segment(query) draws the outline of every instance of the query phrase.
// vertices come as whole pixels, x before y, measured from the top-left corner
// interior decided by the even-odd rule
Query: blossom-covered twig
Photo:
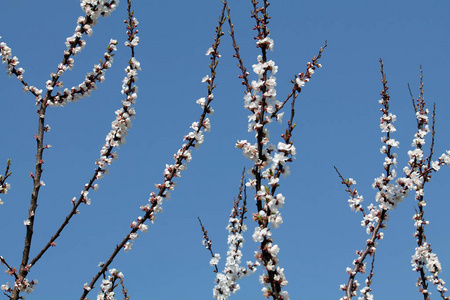
[[[282,103],[277,103],[275,106],[275,111],[273,111],[271,117],[276,119],[276,120],[281,122],[281,117],[282,119],[283,114],[279,114],[279,112],[290,99],[293,98],[292,102],[292,106],[291,115],[290,125],[292,125],[294,113],[295,100],[299,93],[301,93],[301,88],[305,86],[309,81],[317,68],[321,68],[323,66],[319,63],[319,59],[320,59],[324,50],[327,46],[327,40],[324,44],[320,49],[317,55],[312,58],[312,61],[307,63],[307,68],[305,72],[302,72],[295,76],[294,80],[290,81],[293,83],[292,91],[286,98]]]
[[[13,276],[15,281],[18,279],[17,270],[16,268],[12,267],[8,264],[4,258],[5,257],[0,256],[0,262],[1,264],[6,266],[8,270],[4,271],[9,275]],[[5,297],[6,295],[9,299],[10,297],[11,292],[12,294],[13,288],[9,286],[9,283],[7,283],[1,285],[1,289],[5,295]]]
[[[225,21],[225,3],[222,12],[221,17],[219,17],[219,24],[216,28],[214,44],[207,50],[206,55],[210,56],[211,61],[210,66],[210,76],[206,75],[201,81],[207,83],[207,96],[199,99],[196,102],[202,107],[202,113],[198,122],[192,122],[191,128],[194,130],[184,137],[185,142],[174,156],[175,163],[171,165],[166,164],[164,172],[164,182],[160,184],[155,184],[158,191],[150,194],[149,204],[141,206],[141,210],[145,212],[145,216],[139,216],[136,221],[132,222],[130,231],[115,248],[109,258],[104,264],[100,271],[95,275],[89,284],[85,284],[84,290],[79,300],[84,300],[87,295],[100,277],[107,269],[117,255],[122,249],[126,252],[131,250],[132,246],[132,241],[139,237],[137,231],[146,232],[148,229],[148,225],[144,224],[148,219],[153,223],[156,219],[156,214],[162,211],[163,198],[170,199],[170,190],[174,190],[176,183],[172,180],[177,177],[181,177],[181,172],[187,168],[186,163],[190,162],[192,158],[191,151],[192,147],[198,148],[204,141],[203,130],[210,131],[210,121],[206,114],[212,114],[214,111],[210,105],[214,98],[213,89],[217,86],[213,83],[216,77],[216,69],[219,63],[220,55],[218,49],[223,34],[222,30],[222,26]],[[134,43],[130,42],[131,47]]]
[[[1,264],[6,266],[8,270],[5,271],[7,274],[14,277],[14,282],[15,282],[13,287],[9,286],[9,285],[8,281],[6,284],[2,284],[0,288],[3,291],[4,295],[8,297],[8,299],[12,299],[11,295],[16,288],[19,288],[23,290],[23,292],[29,293],[33,292],[35,287],[38,283],[38,280],[34,280],[30,281],[29,280],[25,278],[25,279],[20,278],[17,272],[17,269],[9,265],[4,258],[5,257],[0,256],[0,262]],[[19,299],[24,299],[24,297],[19,297]]]
[[[202,242],[206,249],[210,252],[211,256],[210,265],[214,267],[214,272],[217,273],[218,273],[218,268],[217,266],[220,259],[220,254],[215,254],[212,250],[212,242],[209,237],[205,228],[199,216],[198,218],[201,228],[203,234],[203,238]]]
[[[11,160],[9,159],[8,158],[7,163],[4,175],[0,175],[0,194],[7,194],[7,193],[10,188],[10,184],[6,182],[6,179],[12,174],[9,170],[11,165]],[[4,202],[0,199],[0,205],[3,205]]]
[[[278,208],[283,206],[284,198],[280,193],[275,198],[271,195],[269,187],[262,184],[263,179],[269,180],[269,185],[277,185],[277,180],[270,180],[273,176],[272,170],[266,168],[272,160],[271,152],[277,149],[272,145],[268,145],[270,136],[269,131],[266,127],[271,121],[270,115],[274,110],[276,91],[276,80],[275,75],[278,69],[274,61],[267,59],[267,50],[273,50],[274,42],[269,36],[269,30],[267,26],[270,18],[267,11],[269,5],[268,1],[264,1],[263,6],[258,8],[258,1],[252,0],[253,7],[252,16],[256,22],[255,30],[257,31],[256,46],[261,49],[261,55],[257,57],[258,63],[253,65],[253,70],[258,76],[258,80],[251,83],[252,91],[246,91],[244,107],[251,111],[249,118],[249,131],[255,131],[256,144],[251,144],[244,140],[238,141],[236,147],[243,150],[244,155],[255,163],[251,173],[254,177],[248,185],[257,189],[255,198],[258,212],[252,216],[258,224],[253,235],[253,240],[260,243],[260,251],[256,252],[256,257],[264,266],[267,273],[263,277],[262,282],[264,286],[262,290],[264,296],[276,299],[288,299],[288,293],[281,290],[283,286],[287,285],[287,281],[284,275],[284,269],[279,267],[277,255],[279,251],[278,245],[273,245],[269,226],[269,222],[276,228],[283,222]],[[286,150],[295,155],[295,148],[287,146]]]
[[[356,185],[356,181],[352,178],[345,179],[341,174],[337,168],[338,167],[334,167],[339,177],[341,178],[342,182],[347,188],[345,191],[349,193],[350,199],[348,200],[351,210],[356,212],[361,211],[363,219],[367,216],[363,207],[360,203],[364,201],[363,195],[362,197],[355,188],[352,188],[352,185]],[[372,284],[372,280],[374,273],[373,273],[376,251],[371,254],[372,259],[370,272],[365,281],[366,286],[361,289],[360,292],[363,297],[358,299],[363,300],[369,300],[373,299],[373,295],[370,294],[371,290],[370,285]],[[360,268],[360,272],[364,274],[366,265],[363,265],[363,268]],[[362,226],[365,226],[366,223],[364,219],[362,222]],[[381,231],[380,236],[384,235]]]
[[[125,286],[124,282],[123,277],[119,277],[119,281],[121,285],[121,287],[122,295],[124,296],[124,300],[128,300],[131,298],[128,295],[128,291],[125,287]]]
[[[361,295],[363,296],[362,299],[360,297],[359,300],[373,300],[373,295],[369,293],[372,291],[371,287],[373,276],[374,276],[374,272],[373,272],[375,264],[375,260],[376,252],[372,254],[372,256],[371,267],[366,279],[365,282],[366,285],[360,291]]]
[[[288,283],[284,275],[284,269],[278,265],[278,256],[279,249],[278,245],[274,245],[269,226],[276,228],[280,226],[283,221],[279,209],[283,206],[285,198],[281,193],[275,193],[278,186],[280,175],[289,175],[289,168],[285,164],[294,158],[296,150],[291,140],[292,131],[295,127],[293,120],[295,112],[294,106],[297,95],[304,83],[308,81],[316,67],[321,67],[318,61],[325,46],[320,49],[318,56],[313,58],[313,63],[308,63],[307,72],[299,74],[293,82],[293,90],[284,103],[276,100],[276,79],[274,75],[278,72],[278,68],[273,61],[267,58],[268,50],[272,51],[274,44],[267,26],[270,18],[267,11],[269,5],[268,1],[264,1],[262,6],[258,8],[258,1],[252,0],[253,7],[252,16],[257,23],[253,29],[257,31],[256,46],[261,49],[261,55],[257,57],[258,63],[253,65],[253,70],[259,78],[249,84],[248,73],[243,65],[234,36],[234,31],[229,17],[230,29],[236,54],[234,56],[238,58],[238,65],[242,73],[238,78],[243,78],[243,83],[246,87],[244,107],[248,109],[251,113],[249,117],[249,131],[255,131],[256,144],[252,144],[245,140],[238,141],[236,147],[243,150],[244,156],[253,161],[254,165],[251,172],[254,177],[246,185],[257,189],[255,198],[258,212],[252,216],[258,224],[253,235],[253,239],[260,244],[260,252],[257,252],[256,257],[265,267],[267,274],[263,276],[261,281],[265,286],[263,290],[263,296],[270,298],[287,300],[289,296],[287,291],[282,291],[282,287]],[[269,143],[270,135],[267,127],[275,117],[281,124],[284,113],[278,112],[292,96],[292,102],[291,117],[288,121],[288,127],[286,133],[282,135],[284,142],[279,142],[277,146]],[[262,183],[267,180],[267,185]]]
[[[12,57],[12,49],[4,42],[0,42],[0,56],[2,60],[2,63],[6,64],[6,73],[10,76],[15,75],[17,79],[21,82],[23,86],[23,90],[26,92],[30,91],[38,99],[42,93],[42,90],[40,90],[34,86],[32,86],[25,82],[23,78],[25,71],[23,68],[16,68],[19,63],[19,59],[16,56]]]
[[[341,174],[337,168],[338,167],[334,166],[335,170],[342,181],[341,183],[343,184],[348,188],[344,191],[348,192],[351,198],[348,200],[349,204],[350,207],[352,211],[361,211],[364,217],[366,215],[364,209],[360,203],[364,201],[364,200],[363,196],[359,194],[357,190],[354,188],[352,188],[352,185],[356,185],[356,181],[352,178],[345,179]]]
[[[381,108],[382,116],[380,120],[380,127],[382,132],[387,134],[381,140],[384,145],[381,147],[381,153],[386,155],[384,164],[384,169],[386,173],[375,179],[373,186],[378,191],[376,195],[377,206],[370,204],[361,224],[366,228],[366,233],[371,236],[366,242],[366,246],[364,250],[356,252],[358,256],[353,262],[354,268],[347,268],[349,279],[347,285],[341,285],[340,287],[347,295],[340,300],[348,300],[355,296],[359,284],[355,278],[358,273],[364,273],[366,268],[365,260],[368,255],[372,256],[376,250],[377,244],[377,240],[383,239],[383,232],[379,231],[386,226],[385,223],[389,217],[388,211],[393,209],[406,197],[411,186],[411,182],[406,186],[407,178],[401,178],[397,180],[397,185],[391,183],[395,178],[397,173],[393,167],[397,164],[396,158],[397,154],[392,152],[392,147],[398,147],[399,143],[391,137],[391,133],[397,131],[392,123],[396,120],[396,116],[389,112],[389,102],[390,98],[382,61],[380,59],[381,80],[383,85],[383,89],[381,93],[382,98],[379,102],[383,107]],[[352,197],[349,201],[350,207],[354,210],[360,210],[359,203],[363,200],[352,195]],[[352,180],[343,180],[348,187],[356,182]],[[368,290],[364,289],[364,297],[369,297]]]
[[[78,18],[74,34],[66,39],[66,43],[67,50],[64,51],[64,56],[63,60],[58,66],[57,72],[51,74],[51,79],[46,82],[47,93],[45,101],[46,105],[64,105],[66,100],[70,101],[77,100],[79,96],[75,96],[76,93],[89,90],[95,87],[91,84],[95,81],[93,77],[88,76],[91,80],[86,79],[87,86],[81,85],[73,91],[70,92],[66,91],[62,96],[59,92],[55,97],[50,94],[56,86],[62,87],[62,83],[59,79],[65,71],[74,67],[74,61],[73,56],[82,51],[86,44],[86,41],[81,38],[85,34],[91,36],[93,32],[93,28],[98,22],[100,16],[105,17],[109,16],[114,11],[118,4],[119,0],[82,0],[80,5],[86,15]],[[115,50],[114,43],[111,41],[108,47],[108,52]],[[94,70],[100,71],[101,68],[109,67],[108,64],[99,68],[96,66]],[[39,96],[37,98],[38,103],[42,100]]]
[[[97,295],[97,300],[111,300],[115,299],[115,294],[114,289],[118,286],[117,281],[121,284],[122,290],[123,295],[125,300],[129,299],[129,298],[126,291],[124,287],[123,279],[124,277],[123,273],[115,269],[111,269],[109,271],[110,275],[108,275],[107,279],[105,274],[102,276],[104,277],[102,281],[101,288]]]
[[[74,102],[79,100],[84,97],[89,96],[92,90],[96,89],[95,81],[104,82],[104,71],[111,67],[113,56],[112,52],[116,50],[117,41],[111,39],[107,49],[109,51],[104,54],[105,61],[100,61],[100,65],[95,65],[93,71],[87,74],[85,80],[76,87],[70,89],[65,89],[63,93],[59,92],[54,96],[50,95],[55,86],[63,87],[63,82],[58,80],[66,70],[74,68],[74,59],[70,56],[74,56],[82,50],[86,46],[86,41],[82,39],[83,34],[92,35],[93,31],[92,27],[96,25],[100,16],[107,17],[114,11],[117,6],[119,1],[113,0],[110,1],[106,0],[82,0],[81,7],[86,14],[85,18],[81,15],[78,19],[74,34],[66,39],[66,45],[67,49],[64,53],[63,61],[58,66],[58,71],[51,74],[51,79],[46,82],[47,94],[46,104],[50,106],[65,106],[67,102]],[[38,102],[41,99],[37,98]]]
[[[347,188],[345,191],[349,193],[350,199],[348,200],[351,210],[356,212],[361,211],[363,219],[367,216],[363,207],[360,203],[364,201],[363,195],[360,195],[356,189],[351,186],[356,185],[356,181],[352,178],[345,179],[341,174],[337,168],[338,167],[334,167],[339,177],[341,178],[342,182]],[[361,300],[370,300],[374,297],[369,293],[372,291],[370,287],[374,273],[373,273],[375,258],[375,252],[371,253],[372,260],[371,265],[371,269],[368,275],[366,281],[365,279],[366,286],[360,290],[360,291],[364,298],[358,298]],[[358,269],[362,273],[366,272],[365,271],[365,263],[362,268]],[[365,226],[366,224],[365,220],[362,221],[362,226]],[[383,233],[381,231],[380,235],[381,237]]]
[[[432,160],[432,156],[434,152],[435,126],[435,106],[434,104],[432,116],[431,135],[431,142],[429,155],[426,158],[414,156],[414,160],[409,163],[416,163],[420,176],[424,179],[417,185],[415,198],[418,202],[416,212],[413,218],[416,229],[415,234],[417,246],[411,260],[413,270],[420,273],[416,284],[423,296],[424,300],[430,299],[431,292],[428,289],[428,282],[432,282],[436,287],[442,299],[450,299],[450,297],[445,295],[447,288],[444,287],[445,282],[438,275],[443,270],[436,254],[432,252],[431,245],[427,241],[425,233],[425,227],[430,223],[424,218],[426,202],[424,198],[424,187],[426,182],[430,181],[432,171],[438,171],[441,164],[439,160],[434,162]],[[423,138],[430,130],[428,123],[428,109],[425,108],[425,101],[423,87],[423,73],[421,68],[420,73],[420,93],[416,102],[412,96],[412,102],[416,117],[418,130],[413,141],[413,146],[420,151],[425,142]],[[432,275],[426,276],[426,269]]]
[[[226,263],[223,271],[216,275],[216,285],[213,290],[213,298],[220,300],[226,300],[234,293],[240,289],[240,287],[237,281],[242,278],[256,271],[257,266],[259,266],[259,262],[246,261],[246,267],[241,266],[242,253],[240,249],[243,247],[244,240],[243,233],[247,230],[247,226],[244,224],[245,214],[247,212],[246,191],[244,184],[245,170],[244,167],[240,183],[238,196],[233,203],[233,208],[230,215],[229,223],[226,229],[229,231],[228,240],[229,248],[227,254]],[[220,255],[212,253],[213,258],[220,258]],[[209,239],[205,238],[204,242],[208,243]],[[214,260],[214,263],[218,263],[218,260]]]
[[[116,51],[117,40],[111,39],[107,48],[107,51],[104,56],[105,61],[100,60],[100,63],[95,65],[92,72],[86,74],[85,79],[82,83],[69,89],[66,88],[63,93],[57,92],[56,96],[52,97],[48,100],[48,106],[65,106],[69,102],[75,102],[81,99],[90,95],[92,91],[97,88],[96,82],[103,82],[105,79],[105,71],[112,66],[113,58],[113,51]],[[56,86],[62,87],[62,82],[58,81]],[[52,82],[48,82],[49,84]]]

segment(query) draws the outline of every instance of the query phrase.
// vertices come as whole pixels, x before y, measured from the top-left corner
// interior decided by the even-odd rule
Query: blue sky
[[[354,178],[367,206],[374,198],[373,179],[381,174],[384,157],[380,154],[379,103],[381,87],[378,59],[384,60],[391,97],[391,110],[397,117],[395,139],[400,140],[399,171],[405,165],[414,131],[415,120],[407,87],[410,82],[414,95],[418,93],[419,67],[423,66],[426,101],[437,105],[436,157],[450,147],[449,58],[449,3],[445,1],[285,1],[272,2],[270,30],[276,50],[268,55],[279,65],[277,92],[281,100],[289,93],[293,76],[302,71],[327,39],[329,44],[321,59],[322,66],[303,90],[296,108],[297,125],[293,139],[297,149],[297,159],[291,164],[291,176],[282,180],[280,190],[286,197],[282,226],[273,232],[274,241],[280,245],[280,263],[285,269],[291,299],[338,299],[343,296],[338,286],[347,281],[345,269],[355,257],[355,251],[362,248],[367,237],[360,224],[361,216],[350,211],[347,202],[348,197],[333,168],[337,166],[344,176]],[[164,165],[171,162],[191,124],[202,113],[194,101],[206,94],[206,87],[200,81],[208,72],[209,59],[204,55],[211,44],[221,5],[221,1],[135,1],[133,5],[139,24],[140,45],[135,50],[141,65],[138,84],[140,91],[136,108],[137,116],[116,161],[110,168],[110,174],[100,181],[99,192],[91,193],[92,205],[83,207],[59,240],[30,273],[29,278],[39,280],[38,289],[26,299],[79,299],[83,284],[96,275],[98,262],[106,260],[116,244],[128,233],[130,223],[141,213],[138,206],[145,205],[155,183],[161,183]],[[123,272],[131,299],[211,299],[214,277],[208,255],[201,243],[202,235],[196,218],[201,217],[213,242],[213,249],[224,257],[227,249],[225,229],[243,166],[251,165],[234,146],[237,140],[254,138],[247,131],[247,112],[243,107],[243,93],[229,37],[225,35],[220,50],[222,58],[218,71],[211,131],[178,182],[178,186],[154,225],[136,241],[131,252],[120,254],[113,266]],[[77,196],[93,173],[94,165],[121,100],[121,82],[129,55],[123,44],[125,33],[126,2],[122,1],[111,17],[100,20],[82,53],[75,58],[75,69],[62,77],[66,87],[78,84],[103,55],[110,38],[119,39],[120,47],[106,80],[92,96],[74,104],[47,110],[47,122],[52,128],[45,141],[53,146],[45,155],[43,180],[47,183],[40,194],[32,256],[43,246],[68,213],[72,197]],[[11,188],[0,211],[0,226],[3,236],[0,252],[12,265],[19,267],[32,184],[28,174],[34,169],[35,139],[37,119],[34,97],[22,92],[19,82],[4,75],[0,79],[2,110],[2,142],[0,160],[12,159]],[[2,3],[0,34],[26,70],[25,81],[42,88],[62,59],[65,39],[73,34],[77,17],[82,14],[78,1],[41,1],[21,0]],[[413,221],[414,199],[410,197],[393,212],[378,250],[373,288],[376,299],[420,299],[410,262],[415,246]],[[443,266],[442,279],[449,281],[450,257],[445,255],[450,243],[446,212],[450,209],[448,187],[449,170],[443,168],[426,188],[426,214],[431,222],[427,235]],[[245,64],[250,70],[258,54],[253,38],[250,1],[229,0],[237,36]],[[241,289],[232,299],[260,299],[259,272],[240,282]],[[251,239],[254,223],[247,219],[248,228],[243,260],[252,260],[257,245]],[[13,281],[4,273],[0,278],[1,284]],[[271,139],[276,142],[279,133],[274,125]],[[249,211],[255,211],[254,201],[249,196]],[[89,298],[95,299],[96,290]]]

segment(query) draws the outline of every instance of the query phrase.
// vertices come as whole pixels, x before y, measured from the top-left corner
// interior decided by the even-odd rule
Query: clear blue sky
[[[286,197],[282,226],[273,232],[274,241],[280,245],[280,264],[285,270],[291,299],[323,300],[343,297],[338,285],[348,281],[345,270],[355,257],[355,251],[362,248],[367,237],[360,224],[361,216],[350,211],[344,189],[333,169],[335,164],[345,176],[354,178],[367,206],[374,198],[373,179],[381,174],[384,157],[380,154],[379,103],[381,87],[378,59],[384,60],[391,97],[391,110],[397,117],[395,139],[400,141],[399,172],[405,164],[414,131],[415,120],[407,87],[410,82],[414,95],[418,93],[419,65],[423,65],[426,101],[437,104],[436,156],[450,148],[449,31],[449,2],[442,1],[290,1],[274,1],[270,7],[271,35],[275,42],[275,51],[269,55],[279,67],[277,93],[282,100],[289,91],[294,74],[302,71],[326,40],[329,45],[322,57],[323,68],[317,71],[302,92],[296,111],[298,126],[293,133],[298,157],[291,166],[291,176],[282,179],[280,190]],[[129,225],[141,212],[138,207],[146,204],[154,183],[161,183],[164,164],[173,162],[173,155],[201,111],[194,101],[206,94],[201,78],[209,72],[205,51],[210,47],[222,1],[166,1],[134,1],[141,42],[135,53],[142,66],[138,83],[140,91],[136,108],[137,115],[125,144],[119,151],[119,159],[110,168],[110,174],[99,182],[99,192],[91,193],[92,206],[84,206],[57,243],[33,269],[28,278],[40,280],[36,291],[26,299],[79,299],[83,284],[96,275],[98,262],[106,260],[115,246],[129,230]],[[131,252],[121,254],[112,266],[122,271],[131,299],[211,299],[215,275],[209,265],[209,255],[201,244],[202,235],[197,220],[199,215],[207,227],[215,251],[225,256],[227,247],[225,229],[242,168],[251,165],[234,146],[236,140],[253,138],[247,131],[247,112],[243,107],[243,88],[238,80],[230,39],[225,35],[220,50],[222,58],[218,71],[211,131],[178,182],[178,186],[154,225],[136,241]],[[45,140],[54,147],[45,152],[44,176],[37,214],[32,256],[45,244],[71,208],[70,200],[78,194],[92,175],[102,144],[121,101],[120,88],[129,53],[122,44],[125,36],[126,1],[122,0],[118,9],[109,18],[100,20],[82,53],[75,58],[75,69],[62,78],[66,87],[79,83],[103,55],[110,38],[119,39],[120,46],[112,69],[108,71],[106,80],[92,96],[74,104],[47,110],[47,122],[52,128]],[[0,226],[3,238],[0,253],[14,266],[19,267],[32,183],[28,173],[34,170],[35,139],[37,119],[34,97],[22,92],[19,81],[0,75],[2,139],[0,163],[12,158],[11,189],[0,208]],[[2,1],[0,34],[26,70],[25,81],[42,88],[62,59],[65,39],[73,34],[77,17],[83,14],[77,1],[24,1]],[[413,220],[414,200],[411,196],[392,213],[385,235],[378,248],[373,288],[376,299],[399,300],[420,299],[410,262],[415,246]],[[450,282],[449,223],[450,196],[447,189],[450,172],[444,167],[426,188],[426,214],[431,222],[427,235],[443,266],[442,278]],[[251,70],[258,53],[254,45],[250,1],[230,0],[238,40],[246,66]],[[232,299],[262,299],[258,279],[259,272],[240,282],[241,289]],[[256,245],[251,238],[254,223],[247,219],[248,229],[243,260],[252,260]],[[0,278],[2,284],[13,279],[2,272]],[[255,211],[254,201],[249,196],[249,210]],[[272,140],[277,143],[278,132],[273,131]],[[95,299],[96,291],[89,298]]]

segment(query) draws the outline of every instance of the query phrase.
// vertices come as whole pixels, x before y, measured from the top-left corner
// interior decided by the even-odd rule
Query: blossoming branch
[[[413,104],[417,122],[417,128],[412,145],[415,149],[408,151],[409,160],[408,165],[403,168],[404,176],[393,182],[398,175],[394,168],[397,164],[397,154],[393,152],[393,148],[399,148],[399,142],[392,138],[391,134],[396,131],[394,124],[396,116],[389,111],[390,97],[382,61],[380,59],[381,69],[381,79],[383,88],[379,102],[382,106],[381,111],[380,126],[381,132],[387,134],[381,138],[382,145],[380,152],[386,156],[383,166],[386,173],[376,178],[372,186],[377,192],[375,198],[377,205],[369,204],[367,213],[361,205],[363,197],[351,186],[357,184],[353,178],[345,179],[336,168],[338,174],[350,195],[349,205],[352,210],[363,214],[362,226],[366,228],[366,232],[370,237],[366,240],[364,249],[356,251],[358,256],[353,262],[353,267],[347,267],[347,272],[349,276],[348,283],[340,286],[346,295],[340,300],[348,300],[357,295],[357,291],[360,285],[355,278],[357,274],[366,272],[366,260],[368,256],[372,257],[372,268],[365,282],[365,286],[360,290],[361,296],[357,299],[373,299],[370,286],[372,282],[374,257],[378,244],[377,240],[383,239],[384,233],[380,230],[385,228],[391,211],[408,196],[410,190],[416,191],[416,198],[419,202],[419,210],[422,213],[414,215],[416,230],[415,234],[418,245],[412,259],[413,270],[419,272],[420,276],[417,283],[425,300],[429,299],[429,293],[427,281],[433,282],[442,296],[446,299],[443,293],[446,291],[443,280],[438,277],[441,267],[436,255],[431,252],[430,245],[426,243],[423,233],[424,226],[428,224],[423,218],[423,210],[420,209],[426,203],[423,199],[424,192],[423,188],[425,183],[431,179],[431,173],[439,170],[442,165],[450,165],[449,151],[441,155],[438,161],[431,160],[434,149],[434,112],[433,116],[433,126],[431,130],[428,125],[428,111],[425,107],[423,92],[422,73],[420,86],[421,92],[416,104],[413,98]],[[429,156],[425,158],[422,148],[425,143],[425,137],[432,131],[430,151]],[[423,266],[427,266],[428,270],[432,275],[426,278]]]

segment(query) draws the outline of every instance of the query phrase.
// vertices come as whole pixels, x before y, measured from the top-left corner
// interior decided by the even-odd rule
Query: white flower
[[[139,43],[139,37],[137,36],[135,36],[131,42],[131,45],[134,47],[138,45]]]
[[[198,104],[203,108],[205,107],[206,99],[203,97],[199,99],[195,102]]]
[[[284,112],[277,114],[276,117],[277,121],[281,124],[282,123],[282,119],[284,114]]]
[[[140,230],[145,233],[145,231],[146,233],[148,229],[148,225],[142,224],[139,225],[139,230]]]
[[[220,254],[215,254],[213,258],[210,261],[210,265],[212,266],[216,266],[218,263],[221,257],[220,258]]]
[[[274,43],[274,41],[269,37],[265,37],[265,38],[258,40],[257,43],[258,46],[265,45],[266,45],[266,46],[269,50],[273,51]]]
[[[436,171],[438,171],[440,168],[439,162],[437,161],[433,161],[432,164],[432,168]]]
[[[135,59],[137,58],[133,57],[132,57],[131,62],[132,64],[137,70],[141,70],[140,66],[140,62]]]
[[[202,78],[202,82],[206,82],[206,81],[210,80],[210,79],[209,75],[207,75]]]
[[[296,83],[299,87],[303,87],[305,85],[305,81],[303,81],[299,78],[296,78]]]
[[[127,252],[131,250],[132,248],[132,246],[133,244],[129,242],[128,242],[122,247],[124,247],[124,251]]]

